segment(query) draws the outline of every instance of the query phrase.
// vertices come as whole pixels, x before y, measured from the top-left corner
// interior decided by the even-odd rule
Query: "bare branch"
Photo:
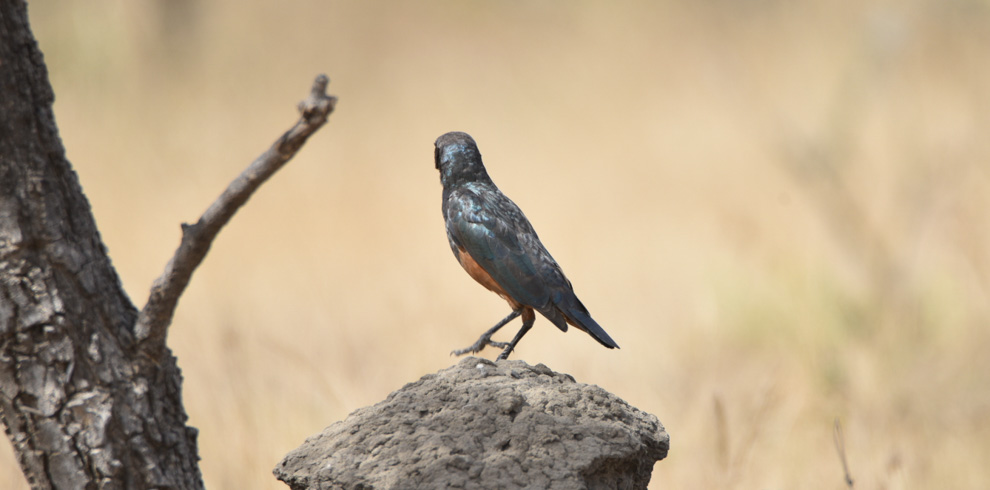
[[[216,236],[234,214],[265,181],[291,159],[311,135],[323,125],[335,107],[338,98],[325,94],[329,80],[324,74],[316,78],[309,97],[299,104],[300,120],[232,182],[223,193],[205,212],[196,224],[183,224],[181,243],[160,277],[153,283],[148,301],[140,313],[135,325],[135,336],[143,351],[155,357],[162,352],[169,327],[179,298],[188,284],[193,272],[203,260]]]

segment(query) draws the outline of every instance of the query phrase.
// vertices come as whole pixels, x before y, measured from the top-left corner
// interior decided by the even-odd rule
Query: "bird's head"
[[[482,162],[481,155],[475,142],[471,136],[463,132],[449,132],[439,137],[435,143],[435,165],[440,172],[441,182],[445,187],[467,182],[491,181]]]

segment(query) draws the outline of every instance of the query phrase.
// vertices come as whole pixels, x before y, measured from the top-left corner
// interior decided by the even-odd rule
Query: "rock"
[[[273,473],[293,489],[512,488],[572,489],[581,488],[647,488],[654,463],[667,455],[670,437],[656,417],[635,408],[600,387],[576,382],[571,376],[554,372],[542,364],[531,366],[522,361],[490,361],[470,356],[453,366],[410,383],[374,406],[362,408],[307,440],[279,463]]]

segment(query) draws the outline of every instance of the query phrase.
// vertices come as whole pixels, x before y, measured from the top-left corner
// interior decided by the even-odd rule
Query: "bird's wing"
[[[538,259],[522,245],[520,238],[521,233],[533,233],[520,210],[516,216],[506,216],[506,210],[486,205],[478,196],[467,193],[451,195],[447,211],[447,231],[455,243],[466,252],[517,302],[541,310],[546,308],[551,302],[551,292],[538,268]],[[517,212],[518,208],[513,205],[509,213]]]

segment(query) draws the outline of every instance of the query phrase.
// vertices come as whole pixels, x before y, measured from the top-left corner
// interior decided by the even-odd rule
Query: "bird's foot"
[[[508,342],[500,342],[491,340],[489,336],[483,335],[477,342],[465,348],[452,351],[451,355],[459,356],[469,354],[477,353],[484,349],[486,346],[490,346],[505,349],[509,344]]]
[[[453,355],[460,356],[466,354],[479,352],[487,346],[511,350],[509,345],[514,345],[513,343],[499,342],[490,339],[499,329],[512,320],[522,314],[522,309],[515,310],[494,326],[482,334],[476,342],[467,348],[455,350],[450,353]],[[504,355],[508,355],[505,351]]]
[[[515,346],[508,343],[499,343],[503,344],[504,350],[499,355],[496,359],[496,361],[506,360],[511,352],[512,352]]]

